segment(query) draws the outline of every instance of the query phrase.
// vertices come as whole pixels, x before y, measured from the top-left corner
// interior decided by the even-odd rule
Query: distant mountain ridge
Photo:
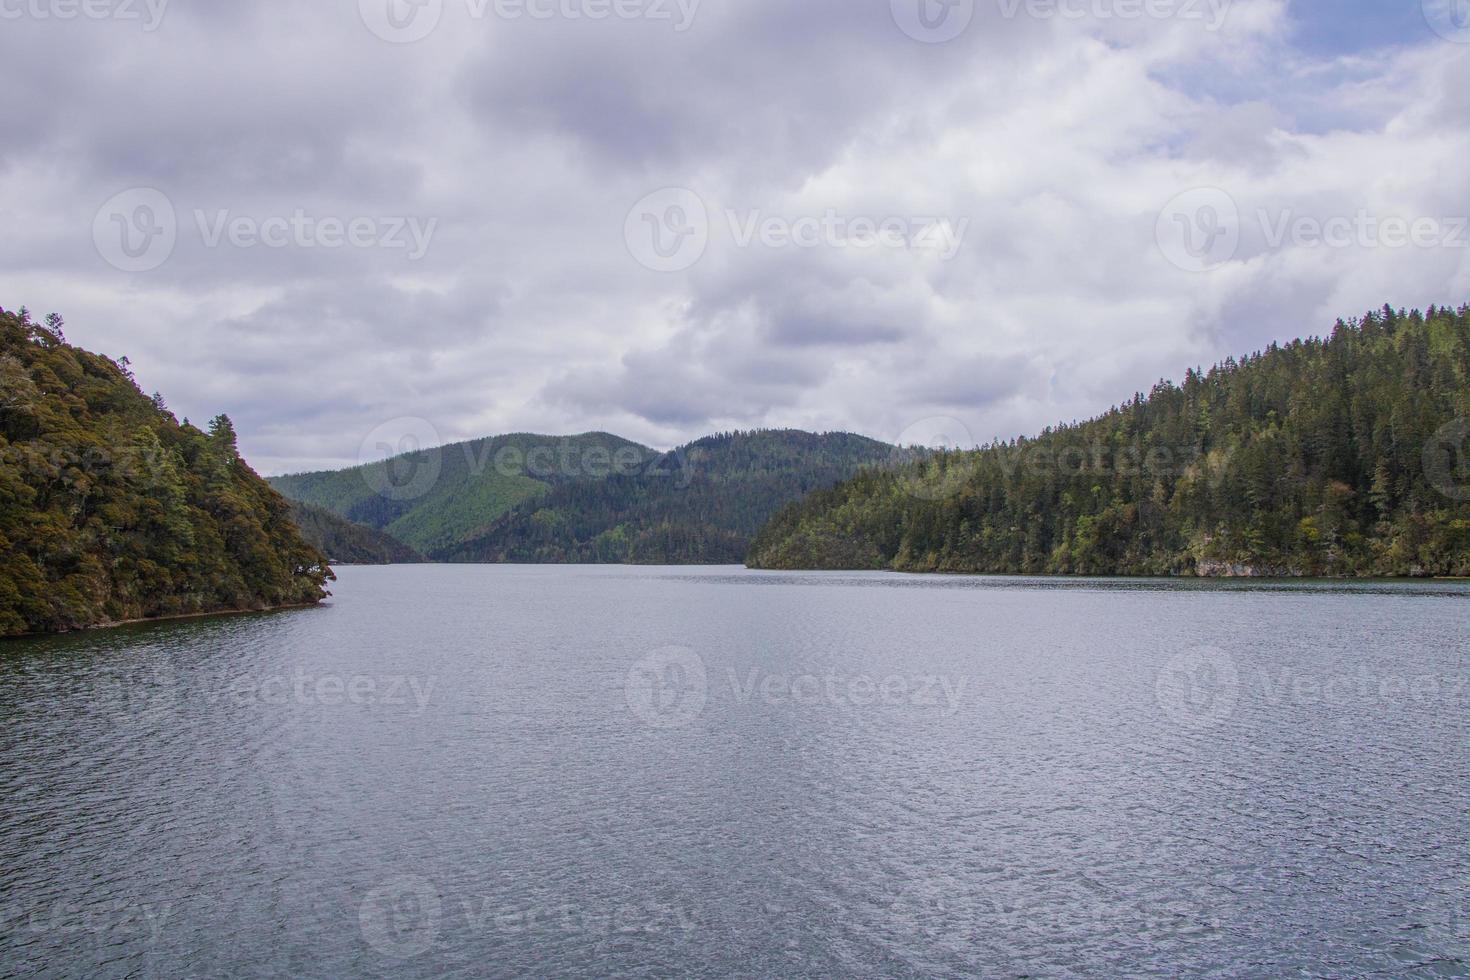
[[[333,565],[372,565],[420,563],[425,561],[424,556],[387,533],[371,527],[349,521],[327,510],[297,501],[291,501],[291,517],[305,540],[324,554]]]
[[[285,496],[385,533],[434,561],[542,563],[739,563],[754,533],[779,508],[811,491],[833,484],[867,466],[891,462],[898,450],[884,443],[850,434],[766,430],[717,434],[665,453],[607,433],[560,437],[512,434],[412,452],[383,461],[343,470],[276,477],[269,482]]]
[[[785,505],[850,476],[865,467],[890,462],[897,451],[893,446],[849,433],[813,433],[791,430],[765,430],[710,435],[657,458],[641,472],[557,483],[546,495],[517,504],[476,536],[456,546],[431,553],[436,560],[467,562],[666,564],[726,564],[743,562],[750,540],[769,517]]]

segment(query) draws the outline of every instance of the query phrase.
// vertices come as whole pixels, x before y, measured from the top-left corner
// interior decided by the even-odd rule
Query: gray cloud
[[[0,52],[11,72],[0,102],[0,304],[65,313],[72,340],[132,360],[141,383],[196,420],[230,411],[249,459],[267,473],[352,463],[366,433],[390,418],[423,417],[448,441],[501,431],[612,431],[663,447],[721,428],[762,425],[853,429],[891,440],[926,416],[958,417],[982,442],[1101,411],[1158,380],[1379,305],[1464,301],[1470,294],[1470,249],[1272,245],[1258,215],[1324,220],[1357,212],[1451,219],[1462,210],[1470,47],[1425,35],[1394,47],[1333,55],[1301,44],[1302,23],[1285,0],[1236,0],[1224,25],[1034,17],[982,2],[969,29],[948,44],[924,44],[898,29],[887,2],[704,0],[688,32],[654,21],[477,18],[464,0],[447,0],[439,27],[418,43],[390,44],[367,29],[355,0],[308,6],[173,2],[154,32],[133,23],[18,19],[0,23]],[[966,231],[952,256],[921,247],[743,243],[738,228],[752,216],[791,222],[828,215],[876,222],[895,217]],[[697,191],[710,222],[699,261],[674,273],[648,270],[623,234],[634,202],[671,185]],[[1181,270],[1155,239],[1161,211],[1178,194],[1200,186],[1224,190],[1239,211],[1241,247],[1209,272]],[[93,239],[120,231],[102,202],[140,186],[163,191],[176,213],[176,243],[155,269],[122,271]],[[290,237],[278,246],[201,231],[220,215],[258,225],[275,220],[434,224],[421,256],[372,236],[353,246]]]

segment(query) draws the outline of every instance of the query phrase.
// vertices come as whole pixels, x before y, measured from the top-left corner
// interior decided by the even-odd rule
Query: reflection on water
[[[161,624],[0,644],[0,976],[105,976],[862,975],[1466,975],[1470,970],[1470,847],[1463,830],[1470,797],[1467,583],[1079,580],[747,572],[739,569],[432,567],[343,568],[333,601],[321,609]]]

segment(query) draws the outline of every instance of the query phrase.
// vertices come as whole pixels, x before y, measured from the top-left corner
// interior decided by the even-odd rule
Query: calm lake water
[[[432,566],[342,569],[333,601],[319,609],[172,623],[0,644],[0,976],[831,976],[836,975],[1470,976],[1470,585],[1060,581],[666,569]]]

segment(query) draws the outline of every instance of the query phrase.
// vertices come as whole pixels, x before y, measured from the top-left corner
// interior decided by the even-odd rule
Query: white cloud
[[[734,425],[844,428],[892,439],[923,417],[957,417],[982,441],[1096,413],[1165,378],[1383,304],[1461,303],[1470,297],[1470,248],[1271,243],[1282,219],[1457,218],[1463,213],[1470,49],[1424,31],[1422,42],[1334,57],[1304,54],[1284,0],[1236,0],[1218,32],[1200,22],[1008,17],[986,4],[956,41],[928,46],[901,33],[884,3],[705,0],[687,33],[654,22],[479,20],[451,1],[437,30],[419,44],[387,44],[360,23],[355,2],[285,9],[177,6],[151,35],[118,23],[7,22],[0,46],[16,80],[0,103],[7,141],[0,153],[0,304],[63,312],[73,341],[131,359],[143,384],[195,419],[231,412],[250,460],[267,472],[353,462],[364,434],[388,418],[424,416],[449,440],[511,430],[608,430],[663,446]],[[423,259],[385,248],[208,247],[193,215],[223,211],[258,221],[275,216],[438,220]],[[953,260],[919,249],[737,245],[724,215],[935,219],[966,232]],[[180,215],[178,245],[158,270],[130,276],[108,266],[92,246],[93,217],[102,201],[134,185],[164,190]],[[713,218],[705,256],[688,271],[662,275],[639,266],[622,237],[630,206],[665,185],[696,189]],[[1240,248],[1209,272],[1177,269],[1154,240],[1161,208],[1195,186],[1225,190],[1241,214]]]

